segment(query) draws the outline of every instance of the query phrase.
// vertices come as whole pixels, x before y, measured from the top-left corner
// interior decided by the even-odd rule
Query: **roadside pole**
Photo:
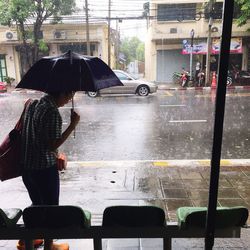
[[[212,47],[211,40],[212,42],[211,35],[211,30],[213,23],[213,9],[215,1],[216,0],[210,0],[208,4],[209,4],[209,9],[208,7],[209,13],[209,18],[208,29],[207,46],[206,66],[206,73],[205,82],[205,86],[208,86],[210,83],[210,71],[211,53],[211,45]]]
[[[111,0],[109,0],[108,9],[108,66],[111,66],[111,26],[110,28],[111,22]]]
[[[87,50],[87,55],[90,55],[91,54],[90,49],[90,45],[89,30],[89,24],[88,9],[88,0],[85,0],[85,7],[86,23],[86,34]]]
[[[230,52],[230,44],[232,31],[232,27],[234,8],[234,0],[225,0],[223,7],[223,16],[221,42],[220,48],[218,80],[219,84],[217,84],[216,97],[215,114],[213,136],[213,142],[211,162],[210,181],[209,189],[208,206],[206,221],[205,244],[205,250],[211,250],[213,249],[215,233],[216,217],[217,204],[219,185],[220,168],[221,152],[223,133],[224,114],[225,110],[226,90],[227,74]]]
[[[190,33],[191,38],[191,42],[190,55],[190,83],[193,83],[193,45],[194,33],[194,29],[192,29]]]

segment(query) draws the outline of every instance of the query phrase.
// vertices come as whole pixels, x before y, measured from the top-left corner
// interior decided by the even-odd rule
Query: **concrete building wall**
[[[145,45],[146,50],[145,55],[145,79],[152,81],[156,81],[159,79],[168,81],[171,76],[166,76],[166,72],[162,73],[163,71],[157,67],[162,67],[159,62],[163,62],[163,58],[165,58],[165,62],[166,67],[171,66],[172,68],[172,56],[168,57],[165,55],[170,54],[169,50],[175,51],[177,59],[180,61],[180,49],[181,49],[183,40],[191,40],[190,32],[193,28],[195,32],[194,39],[194,43],[206,42],[208,34],[208,20],[203,17],[199,18],[199,14],[196,20],[186,20],[180,21],[176,20],[166,21],[158,21],[157,18],[152,18],[150,22]],[[250,22],[239,28],[234,21],[232,29],[232,37],[237,37],[242,38],[243,43],[242,46],[242,69],[249,68],[247,57],[248,50],[247,48],[250,37],[250,32],[245,31],[250,27]],[[177,0],[173,2],[172,0],[152,0],[150,3],[150,16],[157,17],[157,12],[158,4],[179,4],[196,3],[197,13],[199,9],[204,9],[204,4],[208,2],[204,0]],[[217,38],[221,36],[222,26],[221,20],[214,19],[213,26],[212,38]],[[203,60],[203,55],[198,55],[193,57],[196,60]],[[184,62],[187,62],[187,55],[183,55]],[[182,64],[178,68],[175,61],[176,68],[181,69]],[[161,51],[164,50],[161,55],[158,51]],[[173,29],[177,32],[172,33]],[[224,2],[220,0],[218,2]]]
[[[86,44],[86,26],[83,24],[72,24],[68,23],[66,24],[58,24],[54,25],[50,24],[44,24],[42,27],[43,34],[43,38],[47,44],[49,48],[49,55],[53,56],[61,54],[60,45],[77,44]],[[18,40],[18,34],[14,26],[10,28],[5,26],[0,26],[0,54],[6,55],[5,57],[7,68],[8,76],[13,77],[18,83],[20,80],[20,58],[19,54],[16,50],[16,46],[21,44],[21,41]],[[102,57],[100,58],[108,64],[108,27],[106,23],[98,23],[94,24],[90,24],[89,28],[90,38],[90,44],[95,45],[95,49],[93,52],[93,56]],[[111,67],[114,68],[115,66],[115,51],[114,44],[112,44],[111,49]],[[6,39],[6,32],[10,32],[14,35],[13,39]],[[62,36],[59,38],[55,37],[55,32],[60,32]]]

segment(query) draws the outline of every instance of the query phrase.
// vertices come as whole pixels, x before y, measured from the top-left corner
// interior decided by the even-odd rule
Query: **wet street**
[[[75,132],[75,138],[71,137],[60,149],[65,152],[70,161],[150,160],[195,159],[211,159],[215,97],[215,90],[183,90],[175,91],[159,90],[157,94],[141,97],[132,95],[126,96],[104,96],[96,98],[91,98],[80,92],[75,95],[75,109],[81,115],[81,120]],[[222,152],[222,159],[240,159],[249,158],[250,152],[250,101],[250,90],[228,90],[227,94],[224,127],[224,134]],[[0,95],[1,128],[0,135],[0,141],[15,123],[22,109],[22,105],[27,98],[38,98],[40,95],[32,92],[28,93],[15,92]],[[65,128],[69,122],[71,103],[59,110],[62,114]]]
[[[77,205],[92,213],[91,225],[101,225],[104,208],[109,206],[120,205],[155,205],[164,209],[167,222],[177,222],[176,211],[178,207],[187,206],[207,206],[208,201],[210,172],[209,161],[211,153],[215,94],[209,90],[199,91],[192,90],[172,91],[160,90],[157,94],[146,97],[130,96],[105,96],[92,99],[82,93],[77,93],[75,100],[75,107],[81,116],[81,121],[76,131],[75,136],[70,138],[60,150],[66,153],[69,160],[67,170],[60,173],[61,186],[60,191],[60,205]],[[249,91],[235,90],[227,92],[227,104],[225,117],[224,138],[219,187],[218,206],[244,206],[250,209],[250,195],[249,124]],[[38,98],[39,94],[15,92],[16,93],[0,95],[1,123],[0,139],[2,140],[13,125],[21,111],[24,101],[28,98]],[[1,208],[17,207],[23,209],[30,205],[30,200],[20,177],[0,183],[0,190]],[[126,240],[104,240],[104,250],[162,250],[162,241],[149,239]],[[250,250],[250,228],[243,228],[241,239],[216,239],[214,250],[235,249]],[[204,239],[173,239],[173,250],[204,249]],[[67,240],[71,250],[77,250],[83,247],[87,250],[93,250],[92,240]],[[16,241],[0,241],[0,249],[9,250],[15,249]],[[71,104],[61,109],[65,128],[69,120]],[[183,161],[187,159],[198,159],[193,161]]]

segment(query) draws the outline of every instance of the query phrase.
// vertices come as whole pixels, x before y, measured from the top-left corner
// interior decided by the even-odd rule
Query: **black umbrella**
[[[103,62],[100,58],[82,55],[69,51],[67,53],[57,56],[52,56],[44,57],[39,60],[31,67],[15,88],[23,88],[47,92],[87,91],[91,91],[95,92],[101,89],[116,86],[123,86],[122,82],[119,79],[106,63]],[[74,102],[72,97],[72,111],[74,108]]]
[[[44,57],[37,61],[28,71],[16,87],[17,88],[23,88],[37,90],[45,92],[75,91],[95,91],[113,86],[123,85],[121,82],[111,69],[100,58],[82,55],[69,51],[68,52],[59,56],[52,56]]]

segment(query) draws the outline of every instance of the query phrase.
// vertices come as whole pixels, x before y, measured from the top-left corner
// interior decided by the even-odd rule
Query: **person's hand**
[[[80,116],[73,110],[71,110],[71,122],[70,124],[74,129],[80,120]]]

